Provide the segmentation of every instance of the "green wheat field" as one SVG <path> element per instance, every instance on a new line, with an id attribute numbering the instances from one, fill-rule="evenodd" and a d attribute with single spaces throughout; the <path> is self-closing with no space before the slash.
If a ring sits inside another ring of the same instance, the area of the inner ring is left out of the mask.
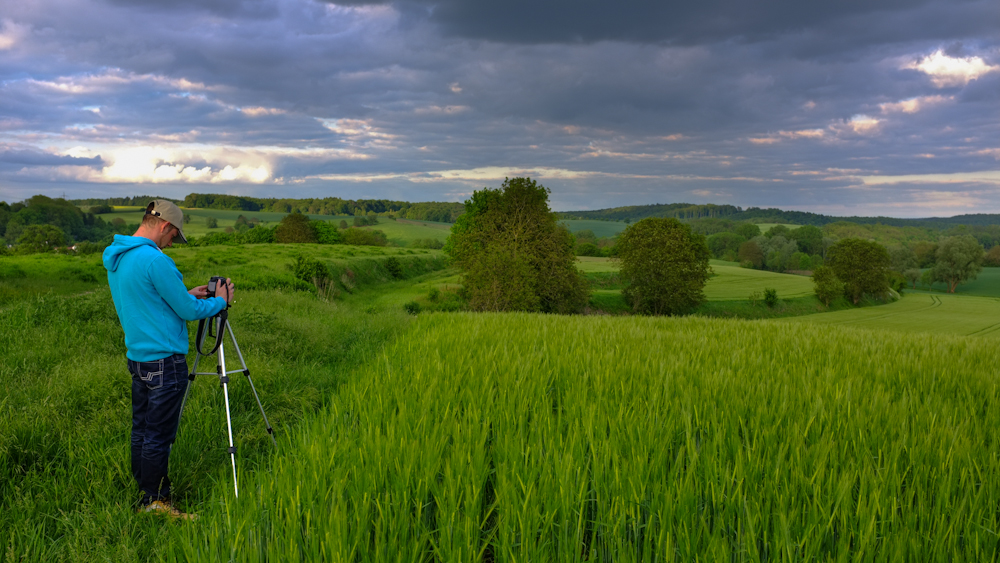
<path id="1" fill-rule="evenodd" d="M 279 442 L 273 447 L 247 383 L 235 378 L 230 386 L 241 494 L 234 498 L 221 390 L 212 375 L 196 378 L 171 458 L 177 505 L 200 515 L 198 522 L 176 522 L 134 512 L 135 493 L 128 467 L 129 383 L 123 339 L 98 256 L 23 256 L 0 260 L 0 562 L 73 561 L 990 561 L 1000 558 L 999 368 L 1000 298 L 916 292 L 890 304 L 818 313 L 809 278 L 746 270 L 714 260 L 707 312 L 677 319 L 598 314 L 578 316 L 405 312 L 405 302 L 432 303 L 429 294 L 458 286 L 458 276 L 439 251 L 341 246 L 266 245 L 169 249 L 191 287 L 215 275 L 231 276 L 239 289 L 229 317 Z M 813 314 L 759 320 L 723 319 L 713 313 L 774 287 L 783 300 Z M 295 261 L 305 258 L 327 264 L 335 281 L 321 291 L 294 276 Z M 584 258 L 580 267 L 603 284 L 606 300 L 615 298 L 613 261 Z"/>

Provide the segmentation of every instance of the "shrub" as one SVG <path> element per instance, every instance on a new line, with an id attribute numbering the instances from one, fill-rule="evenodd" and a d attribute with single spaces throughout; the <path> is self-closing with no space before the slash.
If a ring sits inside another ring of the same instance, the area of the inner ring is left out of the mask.
<path id="1" fill-rule="evenodd" d="M 427 238 L 425 239 L 416 239 L 411 242 L 410 246 L 414 248 L 435 249 L 440 249 L 444 247 L 444 242 L 437 239 L 431 238 Z"/>
<path id="2" fill-rule="evenodd" d="M 992 247 L 988 252 L 986 252 L 983 258 L 983 265 L 989 267 L 1000 267 L 1000 245 Z"/>
<path id="3" fill-rule="evenodd" d="M 403 272 L 402 265 L 398 258 L 394 257 L 388 257 L 383 263 L 386 270 L 393 279 L 401 279 L 403 276 Z"/>
<path id="4" fill-rule="evenodd" d="M 437 287 L 432 287 L 428 293 L 428 298 L 431 302 L 435 302 L 439 299 L 440 295 L 440 291 Z"/>
<path id="5" fill-rule="evenodd" d="M 88 241 L 83 241 L 76 244 L 76 253 L 82 255 L 89 255 L 103 252 L 107 245 Z"/>
<path id="6" fill-rule="evenodd" d="M 206 217 L 206 226 L 211 229 L 219 227 L 218 226 L 218 222 L 216 218 L 214 217 L 208 216 L 210 217 Z"/>
<path id="7" fill-rule="evenodd" d="M 815 292 L 819 300 L 828 306 L 836 299 L 843 295 L 844 285 L 837 277 L 833 269 L 827 266 L 820 266 L 813 271 L 812 279 L 814 283 Z"/>
<path id="8" fill-rule="evenodd" d="M 388 241 L 387 236 L 381 230 L 368 229 L 350 228 L 340 232 L 344 244 L 362 246 L 388 246 Z"/>
<path id="9" fill-rule="evenodd" d="M 641 313 L 674 315 L 689 312 L 705 301 L 703 289 L 709 277 L 709 263 L 710 253 L 704 236 L 692 232 L 690 227 L 673 218 L 662 218 L 650 217 L 631 225 L 620 234 L 618 243 L 621 276 L 625 283 L 622 295 L 635 311 Z"/>
<path id="10" fill-rule="evenodd" d="M 259 244 L 272 243 L 276 242 L 275 228 L 261 227 L 257 226 L 241 233 L 237 233 L 234 238 L 237 243 L 244 244 Z"/>
<path id="11" fill-rule="evenodd" d="M 599 257 L 602 256 L 601 249 L 595 244 L 591 242 L 587 242 L 580 244 L 576 244 L 575 253 L 578 256 Z"/>
<path id="12" fill-rule="evenodd" d="M 318 260 L 301 256 L 298 256 L 293 266 L 293 274 L 297 279 L 318 285 L 330 278 L 330 270 L 326 265 Z"/>
<path id="13" fill-rule="evenodd" d="M 774 308 L 778 303 L 778 297 L 777 290 L 772 288 L 765 288 L 763 294 L 763 300 L 766 305 L 770 308 Z"/>
<path id="14" fill-rule="evenodd" d="M 94 215 L 111 213 L 114 211 L 112 207 L 108 205 L 104 204 L 97 204 L 89 207 L 89 213 L 96 214 Z"/>
<path id="15" fill-rule="evenodd" d="M 415 315 L 419 313 L 421 309 L 421 307 L 419 303 L 415 301 L 411 301 L 404 304 L 404 308 L 406 312 L 410 314 Z"/>
<path id="16" fill-rule="evenodd" d="M 339 223 L 339 228 L 341 229 L 345 229 L 349 228 L 349 226 L 346 220 L 341 220 Z"/>
<path id="17" fill-rule="evenodd" d="M 316 220 L 308 223 L 309 227 L 313 230 L 316 240 L 320 244 L 338 244 L 342 242 L 342 237 L 340 232 L 334 224 L 330 222 Z"/>

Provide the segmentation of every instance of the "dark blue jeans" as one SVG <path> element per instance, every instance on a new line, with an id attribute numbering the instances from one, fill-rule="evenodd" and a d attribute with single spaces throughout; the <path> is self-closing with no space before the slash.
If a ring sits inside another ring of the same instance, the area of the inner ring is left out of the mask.
<path id="1" fill-rule="evenodd" d="M 142 493 L 141 505 L 145 505 L 155 500 L 170 498 L 170 481 L 168 477 L 169 458 L 171 447 L 176 437 L 182 405 L 188 384 L 188 366 L 184 355 L 176 354 L 163 359 L 149 362 L 128 361 L 128 367 L 132 377 L 132 422 L 131 445 L 131 469 Z"/>

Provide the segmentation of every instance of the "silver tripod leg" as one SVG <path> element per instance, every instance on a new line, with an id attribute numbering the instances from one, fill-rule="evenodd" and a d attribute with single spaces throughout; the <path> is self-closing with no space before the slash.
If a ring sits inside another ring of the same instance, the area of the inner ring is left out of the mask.
<path id="1" fill-rule="evenodd" d="M 233 468 L 234 482 L 234 490 L 236 498 L 238 498 L 238 490 L 236 466 L 235 455 L 236 450 L 234 445 L 228 391 L 228 374 L 226 368 L 225 362 L 224 339 L 223 338 L 218 349 L 220 370 L 219 375 L 224 394 L 226 415 L 227 426 L 229 442 L 229 451 Z M 222 330 L 221 319 L 216 321 L 218 330 Z"/>
<path id="2" fill-rule="evenodd" d="M 266 430 L 272 440 L 273 444 L 277 446 L 276 441 L 274 437 L 273 430 L 268 420 L 262 405 L 262 403 L 256 390 L 248 369 L 237 342 L 235 336 L 232 331 L 230 323 L 226 323 L 226 328 L 228 331 L 238 355 L 242 366 L 244 375 L 246 376 L 256 400 L 266 426 Z"/>

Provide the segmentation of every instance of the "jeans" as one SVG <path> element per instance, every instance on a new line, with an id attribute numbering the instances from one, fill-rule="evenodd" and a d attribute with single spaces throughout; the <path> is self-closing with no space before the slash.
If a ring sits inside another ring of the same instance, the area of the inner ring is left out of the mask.
<path id="1" fill-rule="evenodd" d="M 166 358 L 149 362 L 139 362 L 128 360 L 128 368 L 132 376 L 132 422 L 131 445 L 131 469 L 142 493 L 140 504 L 145 505 L 160 499 L 168 499 L 170 494 L 170 481 L 168 477 L 169 458 L 171 447 L 175 439 L 184 398 L 188 383 L 188 368 L 185 355 L 175 354 Z"/>

